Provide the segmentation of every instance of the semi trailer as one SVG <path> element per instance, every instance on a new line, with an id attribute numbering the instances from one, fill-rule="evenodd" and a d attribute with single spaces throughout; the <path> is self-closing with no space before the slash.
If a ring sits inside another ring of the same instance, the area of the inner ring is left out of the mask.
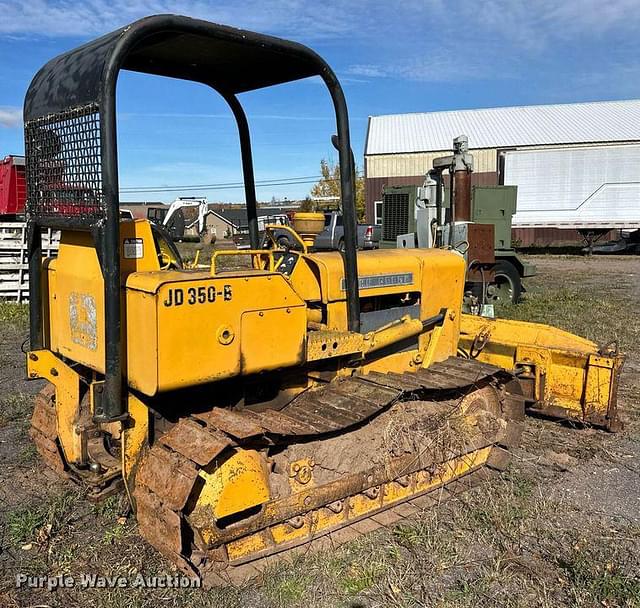
<path id="1" fill-rule="evenodd" d="M 503 184 L 518 186 L 518 204 L 513 220 L 513 228 L 553 228 L 578 231 L 583 238 L 589 252 L 597 241 L 614 230 L 621 232 L 623 237 L 616 248 L 609 247 L 610 252 L 622 252 L 635 243 L 638 235 L 634 234 L 640 227 L 640 144 L 627 144 L 623 145 L 564 147 L 506 151 L 501 154 Z"/>

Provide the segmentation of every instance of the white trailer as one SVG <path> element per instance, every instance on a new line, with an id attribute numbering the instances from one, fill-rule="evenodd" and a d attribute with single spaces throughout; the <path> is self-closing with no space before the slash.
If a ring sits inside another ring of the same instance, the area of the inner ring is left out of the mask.
<path id="1" fill-rule="evenodd" d="M 640 228 L 640 144 L 628 144 L 517 150 L 504 152 L 504 184 L 518 186 L 517 210 L 513 218 L 513 228 L 524 228 L 553 227 L 579 230 L 583 235 L 614 229 L 633 230 Z"/>

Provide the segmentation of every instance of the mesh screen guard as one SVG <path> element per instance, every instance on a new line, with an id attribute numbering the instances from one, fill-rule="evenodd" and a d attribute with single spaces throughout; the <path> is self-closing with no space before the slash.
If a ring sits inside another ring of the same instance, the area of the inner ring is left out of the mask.
<path id="1" fill-rule="evenodd" d="M 409 231 L 409 196 L 406 192 L 396 193 L 390 193 L 388 192 L 383 195 L 383 240 L 391 241 L 395 241 L 398 235 L 405 234 Z"/>
<path id="2" fill-rule="evenodd" d="M 52 224 L 94 225 L 106 215 L 105 200 L 102 185 L 100 118 L 98 105 L 94 103 L 49 115 L 25 122 L 25 143 L 28 192 L 27 212 L 30 217 Z"/>

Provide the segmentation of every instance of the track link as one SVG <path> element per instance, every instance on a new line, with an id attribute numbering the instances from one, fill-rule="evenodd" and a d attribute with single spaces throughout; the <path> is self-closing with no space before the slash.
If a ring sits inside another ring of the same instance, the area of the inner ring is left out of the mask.
<path id="1" fill-rule="evenodd" d="M 58 440 L 55 404 L 55 386 L 48 383 L 36 396 L 29 434 L 34 443 L 39 454 L 50 468 L 63 477 L 69 477 L 67 469 Z"/>
<path id="2" fill-rule="evenodd" d="M 142 461 L 135 483 L 134 495 L 140 531 L 149 542 L 188 573 L 201 575 L 207 584 L 238 583 L 255 576 L 275 559 L 322 546 L 332 546 L 407 516 L 487 476 L 487 469 L 503 470 L 509 462 L 509 448 L 518 443 L 524 417 L 524 402 L 514 377 L 498 368 L 471 360 L 453 358 L 413 373 L 355 375 L 306 392 L 281 411 L 269 410 L 258 413 L 247 410 L 232 411 L 218 408 L 181 419 L 154 444 Z M 395 407 L 418 399 L 435 418 L 455 412 L 462 402 L 482 413 L 477 430 L 452 452 L 444 445 L 428 453 L 419 452 L 401 456 L 352 474 L 342 475 L 301 495 L 296 493 L 269 502 L 269 508 L 226 529 L 214 530 L 215 542 L 205 542 L 199 532 L 199 523 L 188 505 L 197 485 L 199 471 L 232 447 L 268 450 L 314 441 L 320 442 L 358 429 Z M 497 406 L 485 415 L 486 395 L 495 395 Z M 245 545 L 256 548 L 247 553 Z"/>

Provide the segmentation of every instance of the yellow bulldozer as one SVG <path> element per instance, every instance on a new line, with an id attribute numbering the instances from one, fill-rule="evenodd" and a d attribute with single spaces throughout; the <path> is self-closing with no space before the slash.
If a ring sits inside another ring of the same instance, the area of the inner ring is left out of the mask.
<path id="1" fill-rule="evenodd" d="M 24 102 L 28 199 L 31 346 L 26 358 L 28 376 L 49 381 L 37 398 L 30 433 L 44 461 L 61 474 L 86 487 L 94 500 L 122 490 L 127 494 L 143 537 L 181 568 L 213 583 L 248 579 L 281 553 L 352 530 L 365 531 L 432 501 L 430 493 L 504 469 L 519 438 L 526 411 L 616 430 L 616 390 L 622 358 L 617 352 L 548 326 L 462 315 L 465 262 L 459 254 L 439 248 L 356 252 L 353 164 L 346 103 L 335 73 L 313 50 L 290 41 L 179 16 L 150 16 L 51 60 L 34 77 Z M 208 269 L 186 267 L 173 243 L 146 220 L 119 219 L 115 90 L 121 69 L 204 83 L 229 103 L 238 128 L 252 249 L 216 252 Z M 342 168 L 340 181 L 346 251 L 314 253 L 312 244 L 318 228 L 315 214 L 297 216 L 290 234 L 297 247 L 281 248 L 272 228 L 259 240 L 249 124 L 237 96 L 241 93 L 315 76 L 325 83 L 335 109 L 336 134 L 333 138 Z M 59 256 L 42 261 L 41 227 L 61 229 Z M 248 256 L 250 267 L 229 271 L 228 256 Z"/>

